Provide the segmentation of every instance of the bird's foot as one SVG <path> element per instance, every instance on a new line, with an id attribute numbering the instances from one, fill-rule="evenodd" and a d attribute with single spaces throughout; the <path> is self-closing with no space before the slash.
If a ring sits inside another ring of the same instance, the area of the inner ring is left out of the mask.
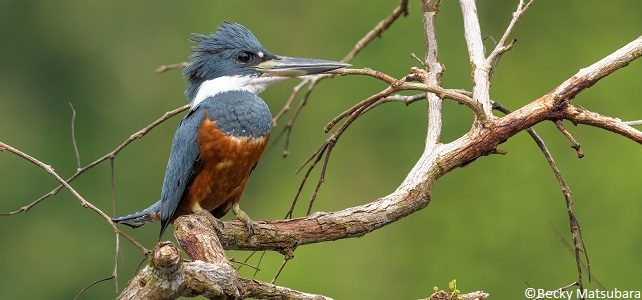
<path id="1" fill-rule="evenodd" d="M 212 215 L 209 211 L 203 209 L 198 212 L 198 214 L 203 216 L 206 217 L 219 236 L 222 234 L 224 227 L 224 223 L 220 220 Z"/>
<path id="2" fill-rule="evenodd" d="M 247 229 L 248 235 L 248 236 L 252 236 L 254 233 L 254 228 L 253 230 L 254 223 L 248 215 L 244 211 L 240 209 L 238 202 L 231 208 L 236 216 L 236 218 L 245 224 Z"/>

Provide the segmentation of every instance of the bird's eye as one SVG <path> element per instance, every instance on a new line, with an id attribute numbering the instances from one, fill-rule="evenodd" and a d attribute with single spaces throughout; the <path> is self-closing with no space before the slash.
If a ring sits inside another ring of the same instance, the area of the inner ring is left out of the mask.
<path id="1" fill-rule="evenodd" d="M 247 63 L 252 59 L 253 53 L 249 52 L 241 52 L 241 53 L 237 55 L 236 60 L 239 62 L 243 63 Z"/>

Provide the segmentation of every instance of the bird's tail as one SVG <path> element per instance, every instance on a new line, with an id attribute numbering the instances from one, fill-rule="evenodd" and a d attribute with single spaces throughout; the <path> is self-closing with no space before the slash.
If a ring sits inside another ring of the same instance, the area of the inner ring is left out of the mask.
<path id="1" fill-rule="evenodd" d="M 126 225 L 135 228 L 139 227 L 147 223 L 155 222 L 160 220 L 160 213 L 161 201 L 159 201 L 145 209 L 131 214 L 115 218 L 112 218 L 112 221 L 117 223 Z"/>

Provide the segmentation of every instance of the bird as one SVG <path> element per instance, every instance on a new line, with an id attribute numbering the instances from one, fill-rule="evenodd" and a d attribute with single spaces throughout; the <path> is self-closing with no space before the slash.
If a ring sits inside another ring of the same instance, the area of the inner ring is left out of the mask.
<path id="1" fill-rule="evenodd" d="M 230 210 L 246 225 L 248 234 L 253 234 L 253 221 L 239 206 L 240 199 L 251 173 L 256 166 L 267 144 L 272 126 L 272 115 L 266 103 L 258 95 L 270 85 L 288 78 L 324 73 L 349 66 L 345 63 L 329 60 L 291 57 L 275 55 L 264 48 L 250 30 L 239 24 L 225 21 L 211 34 L 193 34 L 191 40 L 193 44 L 189 62 L 183 70 L 183 75 L 187 80 L 186 96 L 190 106 L 188 112 L 181 121 L 174 135 L 159 200 L 141 211 L 111 219 L 115 222 L 135 228 L 151 222 L 161 221 L 160 239 L 170 223 L 180 215 L 197 214 L 206 216 L 217 230 L 221 230 L 219 219 Z"/>

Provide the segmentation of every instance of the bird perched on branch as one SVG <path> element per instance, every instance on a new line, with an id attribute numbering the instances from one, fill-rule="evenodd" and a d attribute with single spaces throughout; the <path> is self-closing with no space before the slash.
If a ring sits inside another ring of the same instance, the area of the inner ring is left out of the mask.
<path id="1" fill-rule="evenodd" d="M 182 119 L 173 139 L 171 151 L 163 183 L 160 200 L 140 212 L 112 219 L 113 221 L 135 227 L 160 220 L 161 224 L 160 237 L 171 222 L 179 216 L 189 214 L 203 214 L 214 224 L 231 209 L 239 220 L 243 221 L 252 235 L 252 220 L 239 207 L 239 201 L 252 171 L 256 165 L 268 141 L 272 123 L 272 117 L 267 105 L 258 95 L 269 85 L 287 78 L 321 73 L 348 66 L 344 63 L 325 60 L 277 56 L 265 49 L 251 32 L 240 24 L 225 22 L 214 33 L 207 35 L 194 35 L 192 39 L 194 43 L 189 63 L 182 72 L 189 82 L 185 92 L 191 107 L 187 115 Z"/>

